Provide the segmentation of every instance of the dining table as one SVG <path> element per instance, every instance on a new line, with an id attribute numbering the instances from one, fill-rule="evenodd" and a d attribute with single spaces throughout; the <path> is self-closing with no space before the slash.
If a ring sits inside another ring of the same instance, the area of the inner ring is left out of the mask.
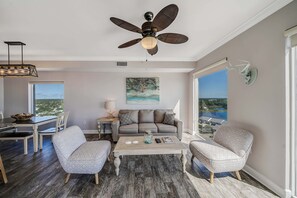
<path id="1" fill-rule="evenodd" d="M 38 152 L 38 127 L 49 123 L 56 122 L 57 118 L 57 116 L 35 116 L 28 120 L 17 120 L 13 118 L 6 118 L 0 119 L 0 125 L 7 125 L 12 126 L 17 128 L 20 127 L 32 127 L 33 131 L 33 138 L 34 152 Z"/>

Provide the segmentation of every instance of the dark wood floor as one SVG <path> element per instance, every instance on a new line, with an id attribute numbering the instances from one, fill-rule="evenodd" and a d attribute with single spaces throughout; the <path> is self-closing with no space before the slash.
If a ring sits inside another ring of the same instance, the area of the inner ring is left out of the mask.
<path id="1" fill-rule="evenodd" d="M 64 179 L 65 173 L 59 163 L 52 145 L 50 139 L 45 139 L 44 150 L 33 155 L 32 139 L 29 143 L 29 155 L 23 155 L 23 145 L 22 141 L 17 142 L 13 141 L 0 141 L 0 151 L 7 174 L 9 182 L 5 185 L 0 179 L 0 197 L 35 197 L 126 197 L 130 198 L 151 197 L 179 197 L 183 198 L 190 197 L 251 197 L 276 197 L 276 196 L 252 178 L 243 172 L 241 172 L 243 180 L 242 182 L 235 179 L 233 175 L 229 174 L 215 174 L 215 180 L 213 185 L 208 182 L 209 173 L 196 159 L 192 165 L 190 159 L 191 156 L 189 152 L 187 156 L 188 160 L 186 167 L 187 173 L 183 174 L 181 165 L 178 156 L 172 155 L 140 156 L 125 156 L 122 161 L 120 167 L 120 174 L 117 178 L 115 174 L 113 162 L 107 162 L 99 174 L 100 180 L 99 186 L 94 184 L 94 175 L 71 175 L 69 182 L 64 185 Z M 182 141 L 186 144 L 195 137 L 185 134 Z M 99 136 L 91 136 L 87 139 L 95 139 Z"/>

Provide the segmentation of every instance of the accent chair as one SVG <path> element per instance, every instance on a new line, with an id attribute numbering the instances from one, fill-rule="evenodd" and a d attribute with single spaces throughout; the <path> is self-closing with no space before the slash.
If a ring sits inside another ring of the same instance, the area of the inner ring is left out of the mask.
<path id="1" fill-rule="evenodd" d="M 53 144 L 58 157 L 60 163 L 64 170 L 67 174 L 66 176 L 65 183 L 67 183 L 70 177 L 70 174 L 95 174 L 95 183 L 98 184 L 99 180 L 98 174 L 103 167 L 106 161 L 109 156 L 111 149 L 111 143 L 105 140 L 95 141 L 86 141 L 84 134 L 81 129 L 77 126 L 71 126 L 53 136 Z"/>
<path id="2" fill-rule="evenodd" d="M 191 141 L 189 146 L 192 154 L 193 155 L 191 160 L 192 162 L 195 156 L 210 172 L 210 183 L 213 183 L 214 173 L 226 172 L 230 172 L 234 171 L 238 180 L 242 180 L 239 172 L 245 165 L 252 147 L 253 139 L 253 135 L 248 131 L 230 126 L 222 126 L 215 132 L 213 140 L 197 140 Z"/>

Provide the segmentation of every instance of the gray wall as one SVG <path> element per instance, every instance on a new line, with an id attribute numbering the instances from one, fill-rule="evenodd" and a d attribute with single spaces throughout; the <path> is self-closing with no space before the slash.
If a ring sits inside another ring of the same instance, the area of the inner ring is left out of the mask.
<path id="1" fill-rule="evenodd" d="M 252 66 L 257 67 L 259 71 L 258 80 L 251 86 L 246 86 L 243 82 L 239 74 L 235 71 L 229 71 L 229 76 L 228 81 L 229 85 L 228 90 L 228 118 L 231 123 L 251 131 L 254 135 L 254 143 L 252 151 L 247 163 L 256 173 L 260 173 L 257 177 L 261 176 L 284 191 L 288 186 L 285 180 L 286 160 L 285 156 L 286 152 L 285 147 L 286 142 L 285 123 L 285 42 L 284 31 L 293 26 L 297 25 L 297 1 L 294 1 L 285 7 L 219 48 L 197 62 L 197 69 L 202 68 L 219 60 L 227 56 L 232 63 L 238 64 L 238 60 L 247 60 L 251 62 Z M 192 115 L 189 113 L 189 126 L 192 126 Z M 192 84 L 192 80 L 190 80 L 190 87 Z M 190 105 L 192 103 L 190 95 Z"/>
<path id="2" fill-rule="evenodd" d="M 85 130 L 92 130 L 96 129 L 96 118 L 106 115 L 104 107 L 104 102 L 109 98 L 116 99 L 116 103 L 117 109 L 130 108 L 134 109 L 139 108 L 147 109 L 152 108 L 171 108 L 177 110 L 177 116 L 184 121 L 188 120 L 187 115 L 188 87 L 188 77 L 186 73 L 118 73 L 112 72 L 108 73 L 100 72 L 39 72 L 39 78 L 5 78 L 4 83 L 4 87 L 5 115 L 8 116 L 17 113 L 24 112 L 28 112 L 28 83 L 31 81 L 64 81 L 65 99 L 65 111 L 70 111 L 69 123 L 78 125 Z M 125 81 L 126 77 L 160 77 L 160 103 L 157 105 L 130 105 L 126 104 L 125 87 Z"/>

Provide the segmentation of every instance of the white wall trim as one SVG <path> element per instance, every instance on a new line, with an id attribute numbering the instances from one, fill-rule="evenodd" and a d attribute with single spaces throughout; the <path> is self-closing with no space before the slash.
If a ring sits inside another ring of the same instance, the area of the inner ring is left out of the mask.
<path id="1" fill-rule="evenodd" d="M 297 26 L 294 26 L 294 27 L 287 29 L 284 34 L 285 37 L 290 37 L 294 35 L 295 34 L 297 34 Z"/>
<path id="2" fill-rule="evenodd" d="M 98 130 L 81 130 L 85 133 L 83 134 L 98 134 Z"/>
<path id="3" fill-rule="evenodd" d="M 192 135 L 194 134 L 194 131 L 188 128 L 184 128 L 183 131 L 184 132 L 188 133 Z"/>
<path id="4" fill-rule="evenodd" d="M 197 55 L 196 58 L 198 60 L 215 50 L 229 41 L 239 35 L 245 31 L 258 23 L 275 12 L 288 4 L 294 0 L 276 0 L 267 7 L 265 8 L 256 15 L 249 19 L 234 30 L 226 35 L 221 39 L 211 45 L 206 49 Z"/>
<path id="5" fill-rule="evenodd" d="M 226 57 L 214 63 L 203 68 L 198 70 L 193 73 L 193 78 L 195 78 L 193 79 L 198 78 L 206 72 L 212 70 L 210 69 L 215 69 L 213 68 L 217 69 L 217 67 L 222 65 L 228 62 L 228 58 Z"/>
<path id="6" fill-rule="evenodd" d="M 85 133 L 83 134 L 98 134 L 98 130 L 81 130 Z M 101 134 L 107 134 L 111 134 L 111 131 L 107 129 L 105 132 L 106 133 L 101 132 Z"/>
<path id="7" fill-rule="evenodd" d="M 194 130 L 189 129 L 185 129 L 182 131 L 190 134 L 191 134 L 191 135 L 199 137 L 201 140 L 205 140 L 205 138 L 200 135 L 200 134 L 195 132 Z"/>
<path id="8" fill-rule="evenodd" d="M 251 167 L 247 165 L 243 168 L 243 171 L 250 175 L 262 184 L 274 192 L 278 195 L 283 198 L 289 198 L 293 195 L 291 195 L 291 191 L 288 189 L 284 189 L 279 186 L 263 175 L 257 171 L 255 170 Z"/>

